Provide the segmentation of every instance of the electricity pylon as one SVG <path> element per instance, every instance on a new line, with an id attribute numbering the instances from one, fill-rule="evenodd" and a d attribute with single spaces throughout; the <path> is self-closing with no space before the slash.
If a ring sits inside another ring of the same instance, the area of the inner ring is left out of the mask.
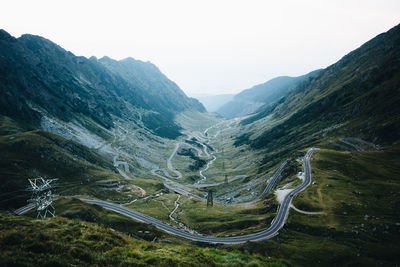
<path id="1" fill-rule="evenodd" d="M 55 209 L 52 204 L 54 195 L 52 193 L 53 186 L 50 184 L 57 179 L 48 179 L 46 180 L 41 177 L 40 178 L 28 179 L 30 183 L 29 191 L 32 191 L 32 195 L 28 202 L 33 202 L 37 208 L 37 218 L 42 218 L 42 219 L 46 218 L 48 212 L 54 217 L 55 215 Z"/>
<path id="2" fill-rule="evenodd" d="M 207 208 L 208 206 L 212 207 L 213 205 L 213 199 L 212 190 L 210 190 L 208 191 L 207 200 Z"/>

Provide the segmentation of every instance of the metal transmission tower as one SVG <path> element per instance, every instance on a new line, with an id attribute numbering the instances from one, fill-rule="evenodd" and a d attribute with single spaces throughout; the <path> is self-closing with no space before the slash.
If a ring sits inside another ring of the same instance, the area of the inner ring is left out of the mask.
<path id="1" fill-rule="evenodd" d="M 213 196 L 212 192 L 213 194 L 212 190 L 210 190 L 208 191 L 207 200 L 207 208 L 208 206 L 212 207 L 213 205 Z"/>
<path id="2" fill-rule="evenodd" d="M 33 202 L 37 208 L 37 218 L 46 218 L 47 213 L 50 213 L 54 218 L 55 214 L 55 209 L 52 204 L 54 195 L 52 193 L 53 186 L 50 184 L 57 179 L 48 179 L 46 180 L 40 177 L 41 178 L 28 179 L 31 186 L 27 190 L 32 191 L 32 195 L 28 202 Z"/>

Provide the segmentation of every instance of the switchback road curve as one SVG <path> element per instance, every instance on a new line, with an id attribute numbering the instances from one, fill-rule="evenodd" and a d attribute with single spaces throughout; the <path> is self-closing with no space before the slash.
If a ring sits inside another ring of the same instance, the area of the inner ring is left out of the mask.
<path id="1" fill-rule="evenodd" d="M 278 212 L 270 227 L 266 229 L 256 233 L 241 236 L 227 237 L 220 237 L 196 235 L 184 231 L 171 226 L 151 217 L 115 204 L 98 200 L 90 200 L 82 199 L 84 202 L 98 205 L 126 216 L 139 221 L 152 224 L 159 229 L 174 235 L 194 241 L 207 243 L 220 244 L 237 244 L 249 241 L 258 241 L 268 239 L 278 234 L 278 231 L 283 227 L 289 212 L 292 199 L 295 196 L 306 188 L 311 184 L 311 171 L 310 160 L 312 155 L 318 149 L 311 148 L 307 153 L 303 159 L 303 165 L 305 174 L 305 178 L 302 184 L 295 188 L 291 193 L 286 196 L 278 210 Z"/>

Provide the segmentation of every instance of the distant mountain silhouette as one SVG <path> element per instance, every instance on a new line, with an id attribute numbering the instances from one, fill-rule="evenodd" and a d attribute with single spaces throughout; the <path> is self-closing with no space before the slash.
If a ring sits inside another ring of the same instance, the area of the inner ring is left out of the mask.
<path id="1" fill-rule="evenodd" d="M 256 85 L 249 89 L 244 90 L 238 94 L 234 96 L 234 99 L 229 102 L 225 104 L 217 110 L 218 113 L 229 119 L 243 116 L 248 115 L 257 111 L 257 109 L 266 104 L 270 104 L 286 94 L 287 93 L 308 77 L 315 75 L 320 70 L 317 70 L 303 76 L 295 77 L 283 76 L 272 79 L 262 84 Z"/>

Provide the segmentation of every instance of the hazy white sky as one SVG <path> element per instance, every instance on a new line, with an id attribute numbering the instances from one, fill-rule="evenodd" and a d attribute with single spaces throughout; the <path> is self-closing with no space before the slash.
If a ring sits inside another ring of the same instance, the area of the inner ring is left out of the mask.
<path id="1" fill-rule="evenodd" d="M 189 95 L 204 93 L 208 94 L 235 93 L 279 75 L 301 75 L 318 68 L 323 68 L 333 63 L 368 40 L 400 23 L 400 0 L 349 0 L 265 1 L 203 0 L 195 1 L 185 0 L 99 1 L 81 0 L 57 1 L 53 0 L 43 1 L 2 0 L 0 8 L 0 27 L 17 37 L 24 33 L 40 35 L 49 39 L 77 55 L 102 57 L 106 55 L 116 59 L 121 59 L 129 56 L 156 64 L 168 77 L 174 81 Z"/>

